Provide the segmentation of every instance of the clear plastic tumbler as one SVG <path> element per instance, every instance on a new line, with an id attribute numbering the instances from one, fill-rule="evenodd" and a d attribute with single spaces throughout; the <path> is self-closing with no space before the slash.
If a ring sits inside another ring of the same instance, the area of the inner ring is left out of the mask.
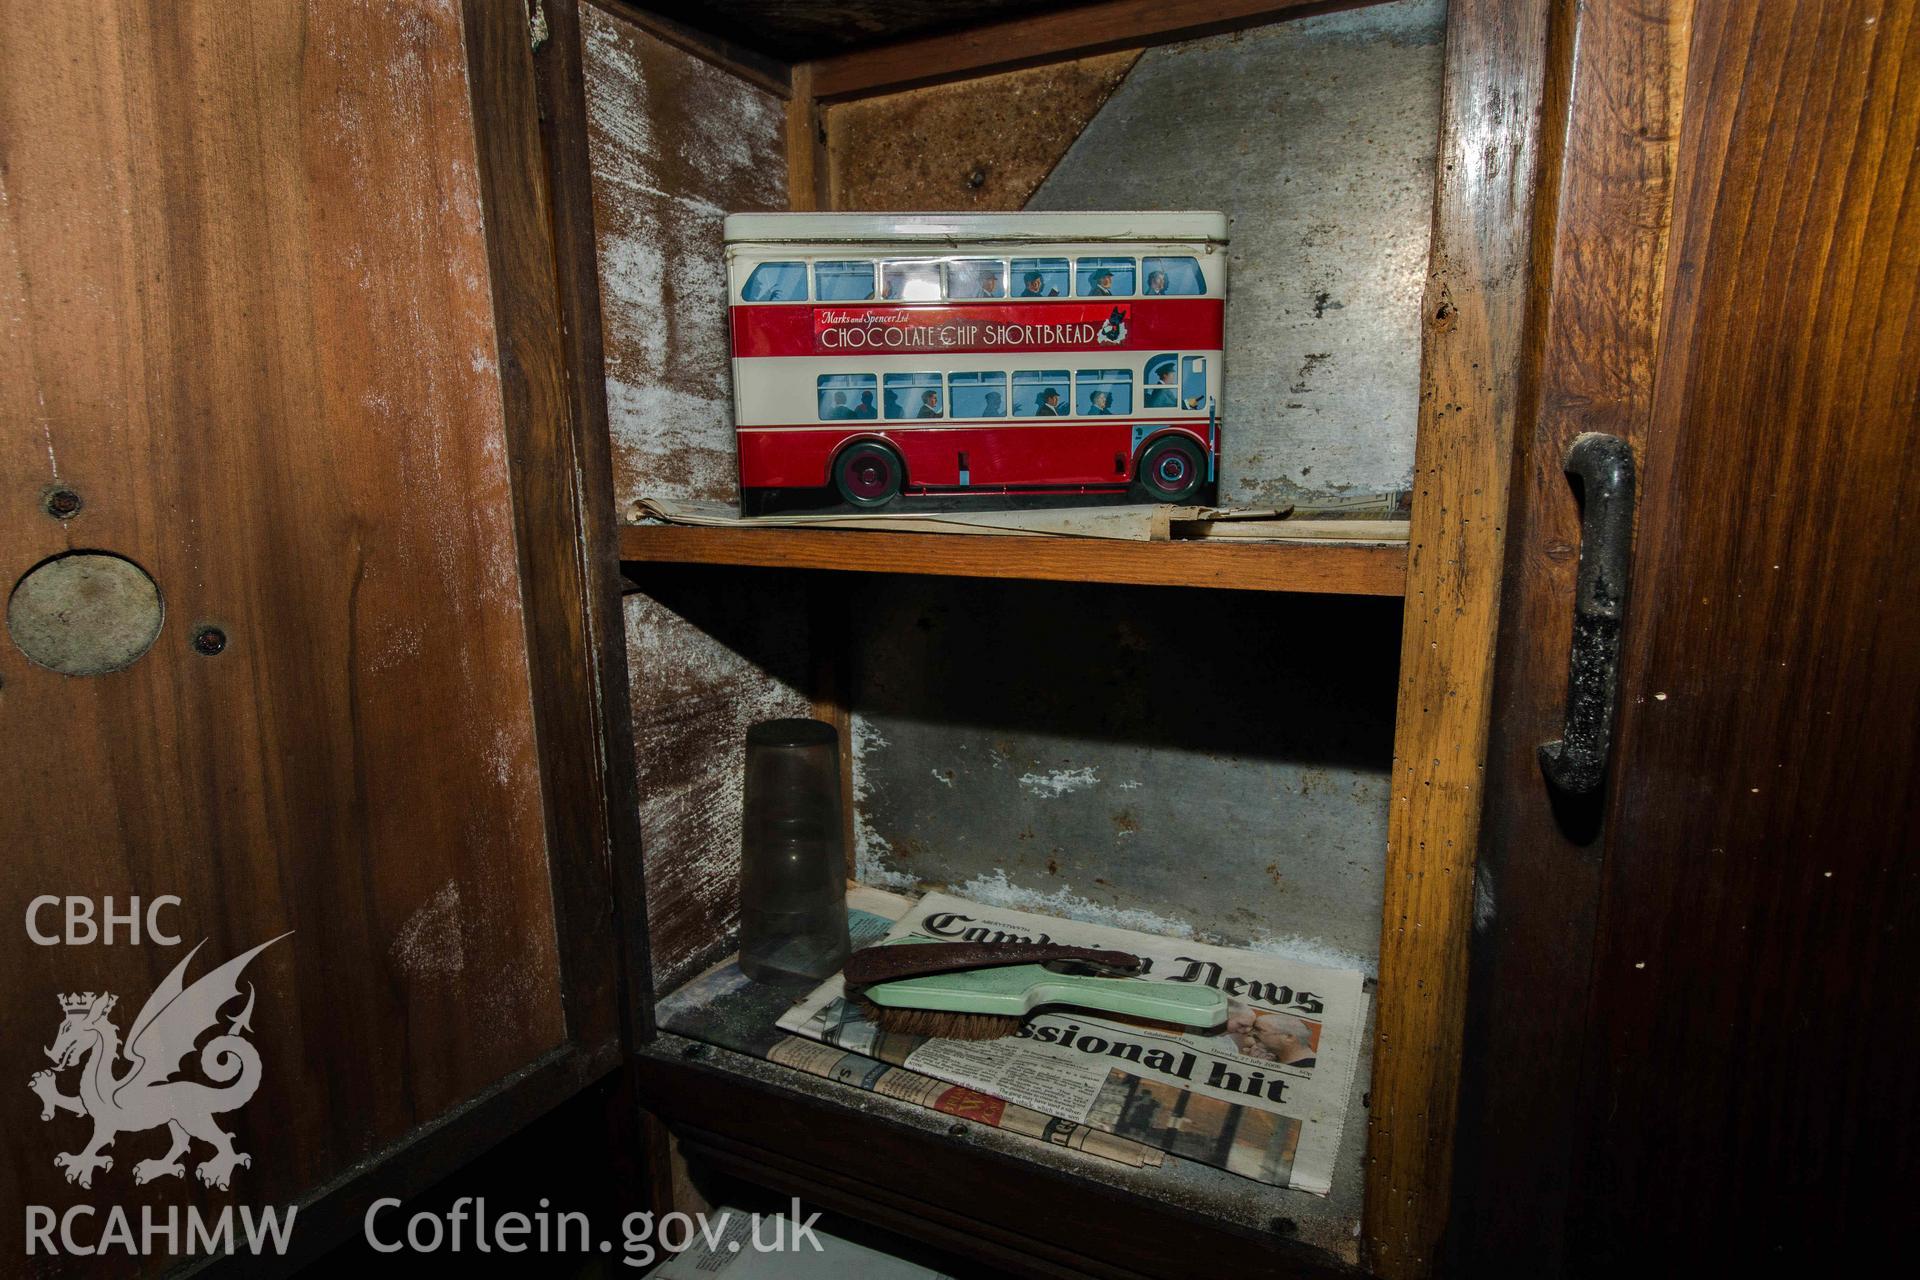
<path id="1" fill-rule="evenodd" d="M 772 982 L 817 982 L 839 971 L 850 951 L 845 902 L 845 858 L 837 730 L 832 725 L 812 719 L 781 719 L 753 724 L 747 734 L 741 883 L 741 967 L 751 979 Z"/>

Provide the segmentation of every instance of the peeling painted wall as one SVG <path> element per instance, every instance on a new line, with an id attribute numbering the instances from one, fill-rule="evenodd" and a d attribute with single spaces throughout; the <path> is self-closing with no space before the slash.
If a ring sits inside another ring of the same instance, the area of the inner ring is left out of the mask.
<path id="1" fill-rule="evenodd" d="M 589 3 L 581 12 L 589 138 L 617 511 L 639 496 L 733 500 L 738 494 L 732 425 L 722 223 L 726 213 L 786 209 L 785 102 L 653 37 Z"/>
<path id="2" fill-rule="evenodd" d="M 587 4 L 581 17 L 617 511 L 641 494 L 731 500 L 738 494 L 730 401 L 722 223 L 725 213 L 785 208 L 784 102 Z M 741 781 L 745 727 L 757 719 L 808 714 L 806 638 L 801 587 L 788 575 L 660 569 L 646 574 L 647 593 L 627 598 L 625 616 L 638 763 L 650 931 L 657 984 L 669 989 L 728 948 L 736 927 Z"/>
<path id="3" fill-rule="evenodd" d="M 863 882 L 905 889 L 947 888 L 972 898 L 1155 932 L 1281 950 L 1305 959 L 1374 971 L 1378 948 L 1400 611 L 1397 602 L 1202 591 L 895 578 L 864 593 L 855 633 L 854 726 L 857 862 Z"/>
<path id="4" fill-rule="evenodd" d="M 659 568 L 646 572 L 646 592 L 627 597 L 625 617 L 634 706 L 650 937 L 657 989 L 671 990 L 732 948 L 738 925 L 738 883 L 746 727 L 760 720 L 811 714 L 805 691 L 810 664 L 803 581 L 776 571 Z"/>
<path id="5" fill-rule="evenodd" d="M 1256 30 L 1148 50 L 1028 204 L 1033 209 L 1208 208 L 1229 214 L 1231 239 L 1221 498 L 1234 503 L 1304 502 L 1407 490 L 1410 485 L 1417 414 L 1420 298 L 1425 277 L 1439 117 L 1444 0 L 1401 1 L 1274 24 Z"/>

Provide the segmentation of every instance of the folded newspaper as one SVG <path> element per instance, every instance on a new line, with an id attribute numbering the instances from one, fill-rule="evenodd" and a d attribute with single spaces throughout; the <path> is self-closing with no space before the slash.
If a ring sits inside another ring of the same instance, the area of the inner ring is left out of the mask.
<path id="1" fill-rule="evenodd" d="M 1050 942 L 1127 950 L 1143 957 L 1149 980 L 1205 984 L 1225 992 L 1230 1002 L 1226 1023 L 1208 1031 L 1188 1031 L 1059 1009 L 1029 1017 L 1016 1035 L 994 1041 L 966 1042 L 880 1032 L 844 997 L 841 977 L 831 978 L 778 1020 L 781 1029 L 1257 1180 L 1324 1195 L 1329 1191 L 1366 1017 L 1361 973 L 1314 967 L 1277 957 L 975 904 L 949 895 L 930 894 L 894 925 L 887 938 L 912 936 L 930 940 Z"/>

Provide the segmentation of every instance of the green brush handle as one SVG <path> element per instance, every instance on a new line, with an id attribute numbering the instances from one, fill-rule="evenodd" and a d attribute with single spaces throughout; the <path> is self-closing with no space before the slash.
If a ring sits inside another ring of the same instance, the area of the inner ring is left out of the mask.
<path id="1" fill-rule="evenodd" d="M 1218 1026 L 1226 1019 L 1228 1001 L 1223 993 L 1208 987 L 1139 979 L 1059 974 L 1034 964 L 939 974 L 873 985 L 861 992 L 867 999 L 886 1007 L 1022 1017 L 1043 1005 L 1062 1005 L 1126 1017 L 1199 1028 Z"/>

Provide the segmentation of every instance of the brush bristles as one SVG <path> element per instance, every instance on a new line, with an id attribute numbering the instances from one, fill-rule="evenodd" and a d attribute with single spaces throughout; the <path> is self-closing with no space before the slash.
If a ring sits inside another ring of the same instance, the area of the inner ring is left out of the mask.
<path id="1" fill-rule="evenodd" d="M 880 1005 L 862 996 L 856 996 L 855 1001 L 865 1017 L 885 1032 L 956 1040 L 977 1041 L 1003 1038 L 1016 1032 L 1023 1019 L 1008 1016 L 892 1007 Z"/>

